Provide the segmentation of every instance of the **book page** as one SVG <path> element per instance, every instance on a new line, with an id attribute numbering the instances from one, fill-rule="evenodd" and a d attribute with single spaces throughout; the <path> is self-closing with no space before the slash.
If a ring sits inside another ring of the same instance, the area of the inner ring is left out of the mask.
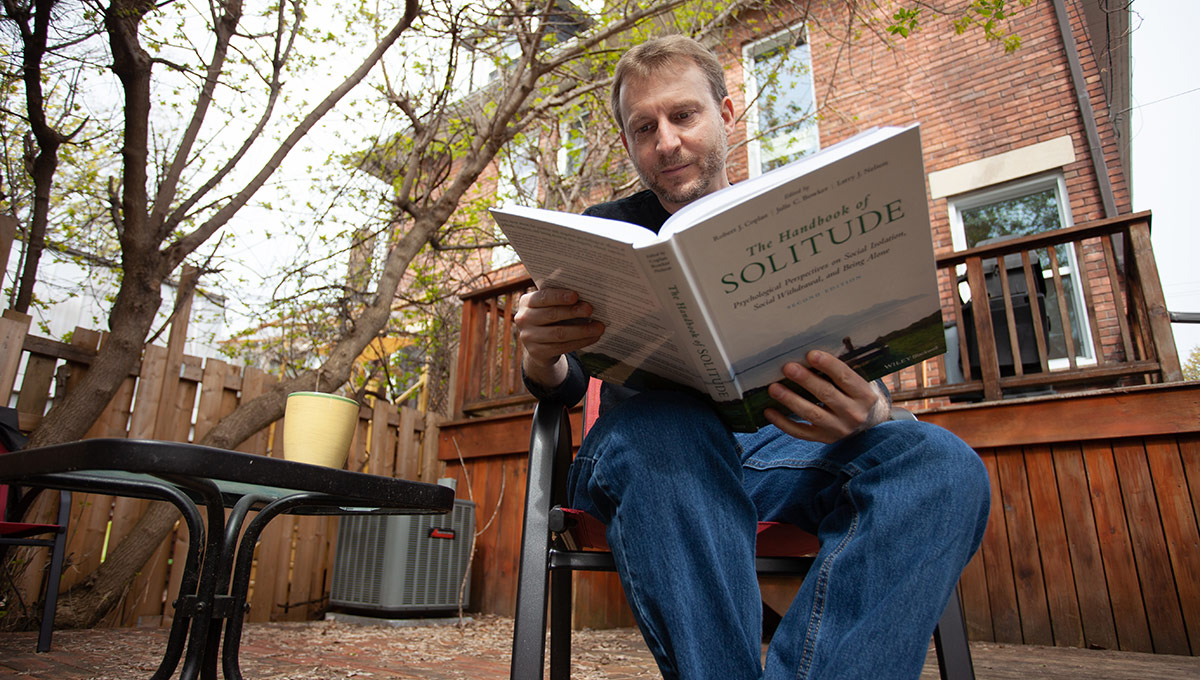
<path id="1" fill-rule="evenodd" d="M 562 288 L 575 291 L 594 308 L 593 318 L 605 324 L 606 331 L 599 341 L 580 353 L 592 355 L 585 363 L 602 378 L 623 382 L 640 369 L 663 374 L 673 380 L 687 379 L 692 372 L 686 357 L 675 343 L 676 332 L 643 271 L 642 259 L 628 243 L 576 228 L 580 223 L 589 223 L 606 233 L 610 226 L 620 235 L 644 242 L 653 242 L 655 234 L 643 228 L 612 220 L 523 208 L 519 211 L 493 209 L 492 214 L 516 250 L 521 254 L 524 265 L 539 288 Z M 636 231 L 644 232 L 651 237 L 638 236 Z"/>
<path id="2" fill-rule="evenodd" d="M 675 235 L 682 263 L 719 338 L 718 345 L 745 393 L 753 392 L 780 378 L 783 362 L 802 359 L 810 349 L 824 349 L 874 378 L 945 350 L 919 135 L 915 128 L 885 131 L 875 145 L 794 177 Z"/>

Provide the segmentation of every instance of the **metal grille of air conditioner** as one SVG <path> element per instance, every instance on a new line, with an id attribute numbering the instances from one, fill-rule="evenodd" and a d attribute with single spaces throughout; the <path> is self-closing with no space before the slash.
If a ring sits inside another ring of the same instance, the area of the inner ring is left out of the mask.
<path id="1" fill-rule="evenodd" d="M 338 539 L 331 588 L 332 598 L 358 603 L 379 602 L 383 578 L 386 541 L 386 522 L 394 517 L 381 515 L 365 515 L 361 516 L 343 516 L 339 518 Z"/>
<path id="2" fill-rule="evenodd" d="M 466 570 L 474 524 L 474 503 L 459 500 L 448 515 L 344 516 L 340 518 L 338 540 L 331 586 L 331 605 L 347 608 L 397 612 L 452 610 L 457 608 L 459 587 Z M 469 597 L 469 579 L 464 590 L 464 603 Z"/>

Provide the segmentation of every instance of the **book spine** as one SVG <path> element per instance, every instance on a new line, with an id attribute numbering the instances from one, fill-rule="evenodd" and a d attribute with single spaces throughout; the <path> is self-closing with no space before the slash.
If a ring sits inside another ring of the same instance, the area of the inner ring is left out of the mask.
<path id="1" fill-rule="evenodd" d="M 710 325 L 709 317 L 701 306 L 686 270 L 672 241 L 639 249 L 647 275 L 653 283 L 665 312 L 676 329 L 679 344 L 695 367 L 704 389 L 715 402 L 726 402 L 740 398 L 741 394 Z"/>

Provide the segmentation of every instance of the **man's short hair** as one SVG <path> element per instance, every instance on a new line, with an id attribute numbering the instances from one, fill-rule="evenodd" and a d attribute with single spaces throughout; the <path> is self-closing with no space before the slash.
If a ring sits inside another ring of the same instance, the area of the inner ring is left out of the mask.
<path id="1" fill-rule="evenodd" d="M 668 35 L 651 39 L 626 51 L 616 65 L 611 94 L 611 105 L 619 130 L 624 133 L 624 122 L 620 109 L 620 93 L 622 85 L 630 75 L 645 78 L 666 66 L 683 60 L 690 61 L 700 68 L 706 79 L 715 102 L 719 105 L 728 94 L 723 68 L 713 52 L 692 38 L 681 35 Z"/>

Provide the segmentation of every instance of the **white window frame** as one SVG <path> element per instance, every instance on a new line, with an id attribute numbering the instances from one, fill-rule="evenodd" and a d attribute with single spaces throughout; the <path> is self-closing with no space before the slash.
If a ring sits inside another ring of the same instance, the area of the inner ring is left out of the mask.
<path id="1" fill-rule="evenodd" d="M 809 58 L 807 78 L 810 90 L 813 94 L 814 110 L 816 106 L 816 92 L 812 66 L 811 43 L 808 43 L 806 26 L 802 23 L 782 30 L 765 38 L 746 44 L 743 48 L 742 60 L 743 78 L 746 100 L 748 104 L 745 117 L 746 125 L 748 160 L 748 173 L 751 178 L 762 174 L 762 145 L 759 137 L 759 116 L 758 103 L 759 87 L 755 73 L 754 62 L 756 57 L 777 47 L 786 42 L 796 42 L 802 39 L 809 47 Z M 820 148 L 819 126 L 813 122 L 812 129 L 815 140 L 814 151 Z M 791 153 L 792 148 L 783 153 Z"/>
<path id="2" fill-rule="evenodd" d="M 540 179 L 536 162 L 520 154 L 518 148 L 511 153 L 497 156 L 497 185 L 495 195 L 497 204 L 517 204 L 536 208 Z M 493 247 L 490 267 L 494 270 L 514 264 L 520 261 L 516 251 L 510 246 Z M 493 225 L 493 234 L 499 242 L 506 238 L 497 225 Z M 532 201 L 519 201 L 522 193 L 532 197 Z M 518 190 L 518 184 L 522 185 L 524 192 Z"/>
<path id="3" fill-rule="evenodd" d="M 1054 188 L 1057 200 L 1060 224 L 1063 229 L 1074 225 L 1065 180 L 1061 172 L 1053 171 L 998 185 L 986 187 L 956 196 L 951 196 L 947 199 L 952 242 L 955 252 L 967 249 L 965 230 L 962 220 L 962 212 L 990 204 L 1013 199 Z M 1082 286 L 1087 284 L 1079 274 L 1080 270 L 1074 248 L 1068 248 L 1067 262 L 1059 261 L 1059 275 L 1072 275 L 1074 283 L 1070 292 L 1072 303 L 1079 316 L 1078 323 L 1082 331 L 1081 337 L 1076 338 L 1076 365 L 1092 365 L 1096 363 L 1096 351 L 1093 345 L 1087 308 L 1083 300 Z M 1048 366 L 1052 370 L 1069 368 L 1070 363 L 1068 358 L 1049 359 Z M 1042 274 L 1047 281 L 1047 296 L 1053 292 L 1053 272 L 1044 267 Z M 965 265 L 958 265 L 958 274 L 965 273 Z"/>

